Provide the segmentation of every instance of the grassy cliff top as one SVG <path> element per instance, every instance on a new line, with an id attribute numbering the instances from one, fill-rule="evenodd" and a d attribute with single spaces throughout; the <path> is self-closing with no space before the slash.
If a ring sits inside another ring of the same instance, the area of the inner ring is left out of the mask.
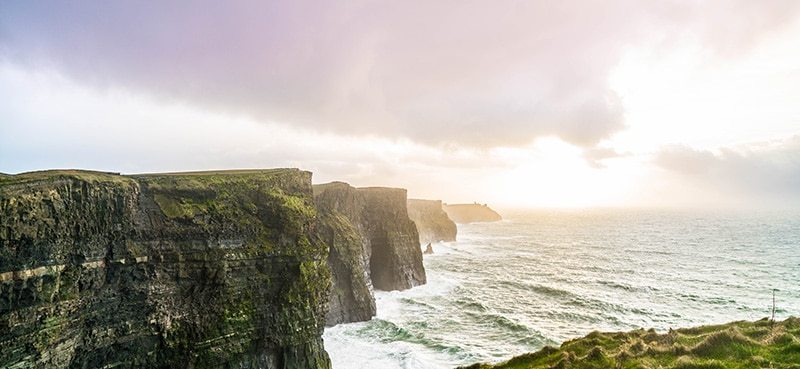
<path id="1" fill-rule="evenodd" d="M 14 175 L 4 175 L 0 176 L 0 185 L 6 185 L 55 180 L 64 179 L 74 179 L 89 182 L 128 182 L 131 180 L 117 173 L 96 171 L 84 170 L 75 170 L 70 169 L 66 170 L 47 170 L 21 173 Z"/>
<path id="2" fill-rule="evenodd" d="M 748 368 L 787 368 L 800 369 L 800 318 L 789 318 L 781 322 L 771 322 L 766 319 L 753 322 L 740 321 L 726 324 L 674 330 L 664 334 L 659 334 L 652 330 L 640 330 L 612 333 L 594 332 L 584 337 L 565 342 L 558 348 L 546 347 L 538 352 L 521 355 L 496 365 L 476 364 L 463 368 L 478 369 L 607 368 L 741 369 Z"/>
<path id="3" fill-rule="evenodd" d="M 133 174 L 129 176 L 136 177 L 153 177 L 168 176 L 175 177 L 214 176 L 227 176 L 270 175 L 274 175 L 292 173 L 298 173 L 302 171 L 296 168 L 295 168 L 273 168 L 269 169 L 242 169 L 222 170 L 200 171 L 174 172 Z"/>
<path id="4" fill-rule="evenodd" d="M 211 179 L 219 177 L 230 177 L 234 176 L 243 177 L 270 177 L 291 174 L 309 174 L 296 168 L 275 168 L 273 169 L 231 170 L 203 171 L 158 173 L 153 173 L 126 175 L 119 174 L 121 173 L 86 170 L 69 169 L 47 170 L 28 172 L 13 175 L 0 173 L 0 184 L 14 184 L 30 182 L 64 179 L 73 179 L 91 182 L 108 182 L 121 181 L 126 182 L 133 178 L 177 178 L 186 177 Z"/>

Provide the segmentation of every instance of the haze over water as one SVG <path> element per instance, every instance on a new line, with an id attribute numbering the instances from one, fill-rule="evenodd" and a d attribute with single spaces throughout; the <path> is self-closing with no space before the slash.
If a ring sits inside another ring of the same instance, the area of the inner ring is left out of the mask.
<path id="1" fill-rule="evenodd" d="M 433 246 L 436 253 L 425 257 L 428 285 L 401 292 L 377 292 L 378 316 L 373 321 L 340 325 L 325 330 L 325 343 L 335 368 L 449 368 L 478 361 L 496 362 L 599 330 L 611 331 L 653 327 L 658 330 L 766 317 L 771 313 L 772 289 L 777 289 L 777 319 L 800 313 L 800 212 L 749 212 L 595 210 L 512 213 L 502 222 L 459 225 L 458 242 Z"/>

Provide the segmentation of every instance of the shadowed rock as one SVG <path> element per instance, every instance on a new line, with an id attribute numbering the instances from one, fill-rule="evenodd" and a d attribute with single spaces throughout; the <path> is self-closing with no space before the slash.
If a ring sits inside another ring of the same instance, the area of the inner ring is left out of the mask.
<path id="1" fill-rule="evenodd" d="M 406 190 L 393 188 L 355 188 L 341 181 L 314 186 L 315 201 L 320 212 L 319 232 L 331 247 L 328 262 L 332 273 L 333 281 L 330 296 L 330 309 L 326 318 L 328 326 L 338 323 L 369 320 L 375 313 L 375 305 L 372 287 L 383 290 L 402 290 L 423 284 L 426 280 L 416 227 L 409 218 L 406 208 Z"/>
<path id="2" fill-rule="evenodd" d="M 366 203 L 362 195 L 354 188 L 343 182 L 335 182 L 327 184 L 314 186 L 315 199 L 319 212 L 318 218 L 319 222 L 318 231 L 322 239 L 331 247 L 327 261 L 332 274 L 332 283 L 329 296 L 329 307 L 325 323 L 329 326 L 345 322 L 366 321 L 375 315 L 376 309 L 372 288 L 369 265 L 371 250 L 370 241 L 366 234 L 366 220 L 364 210 Z"/>

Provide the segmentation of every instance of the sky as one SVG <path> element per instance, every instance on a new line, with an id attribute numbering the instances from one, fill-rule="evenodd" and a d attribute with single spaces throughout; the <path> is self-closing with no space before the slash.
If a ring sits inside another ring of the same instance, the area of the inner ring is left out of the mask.
<path id="1" fill-rule="evenodd" d="M 465 1 L 300 1 L 237 1 L 94 2 L 0 1 L 0 172 L 13 173 L 53 168 L 78 168 L 130 173 L 240 168 L 297 167 L 312 171 L 315 184 L 339 179 L 357 186 L 407 187 L 410 197 L 486 203 L 502 208 L 543 207 L 800 207 L 800 2 L 794 1 Z"/>

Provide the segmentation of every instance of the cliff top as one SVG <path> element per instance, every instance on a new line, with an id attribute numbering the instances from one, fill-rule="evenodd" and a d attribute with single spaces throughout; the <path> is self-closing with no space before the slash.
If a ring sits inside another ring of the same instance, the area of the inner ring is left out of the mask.
<path id="1" fill-rule="evenodd" d="M 205 177 L 222 176 L 249 176 L 253 175 L 262 176 L 273 176 L 283 174 L 310 173 L 294 168 L 276 168 L 270 169 L 228 170 L 204 171 L 174 172 L 134 174 L 126 175 L 115 172 L 108 172 L 88 170 L 68 169 L 34 171 L 21 173 L 14 175 L 0 173 L 0 184 L 13 184 L 47 180 L 63 179 L 70 178 L 90 182 L 127 181 L 131 178 L 176 177 L 197 177 L 201 176 Z"/>
<path id="2" fill-rule="evenodd" d="M 313 184 L 312 187 L 315 195 L 323 191 L 330 189 L 342 189 L 353 188 L 349 184 L 344 182 L 338 181 L 328 182 L 330 183 L 318 184 Z"/>
<path id="3" fill-rule="evenodd" d="M 408 201 L 409 205 L 426 205 L 441 206 L 443 201 L 439 200 L 417 199 L 415 199 L 409 198 L 407 201 Z"/>
<path id="4" fill-rule="evenodd" d="M 47 180 L 68 179 L 75 179 L 90 182 L 127 182 L 131 180 L 117 173 L 85 170 L 70 170 L 48 170 L 28 172 L 12 175 L 0 176 L 0 185 L 18 184 L 41 181 Z"/>
<path id="5" fill-rule="evenodd" d="M 378 187 L 374 186 L 370 187 L 354 187 L 349 184 L 345 182 L 337 181 L 321 184 L 314 184 L 313 187 L 315 194 L 326 190 L 333 189 L 338 189 L 351 188 L 359 191 L 365 193 L 387 192 L 401 194 L 406 197 L 407 190 L 403 188 L 387 187 Z"/>
<path id="6" fill-rule="evenodd" d="M 485 204 L 472 203 L 474 204 L 443 204 L 442 208 L 448 215 L 451 219 L 457 223 L 488 222 L 498 221 L 502 220 L 502 216 Z"/>
<path id="7" fill-rule="evenodd" d="M 462 207 L 466 208 L 470 207 L 470 208 L 474 207 L 483 208 L 488 208 L 490 207 L 486 204 L 473 203 L 471 204 L 466 203 L 458 204 L 451 204 L 445 203 L 444 206 L 451 207 Z"/>
<path id="8" fill-rule="evenodd" d="M 234 175 L 268 175 L 307 172 L 296 168 L 269 168 L 267 169 L 239 169 L 221 170 L 199 171 L 175 172 L 153 173 L 133 174 L 129 176 L 136 177 L 170 176 L 195 176 Z"/>
<path id="9" fill-rule="evenodd" d="M 673 330 L 665 334 L 658 334 L 653 330 L 639 330 L 612 333 L 594 332 L 584 337 L 565 342 L 558 348 L 546 347 L 538 352 L 520 355 L 497 365 L 475 364 L 464 369 L 523 369 L 558 368 L 703 368 L 723 369 L 744 368 L 794 368 L 793 364 L 800 363 L 800 318 L 789 318 L 781 322 L 771 322 L 766 319 L 753 322 L 742 321 L 725 324 Z"/>

